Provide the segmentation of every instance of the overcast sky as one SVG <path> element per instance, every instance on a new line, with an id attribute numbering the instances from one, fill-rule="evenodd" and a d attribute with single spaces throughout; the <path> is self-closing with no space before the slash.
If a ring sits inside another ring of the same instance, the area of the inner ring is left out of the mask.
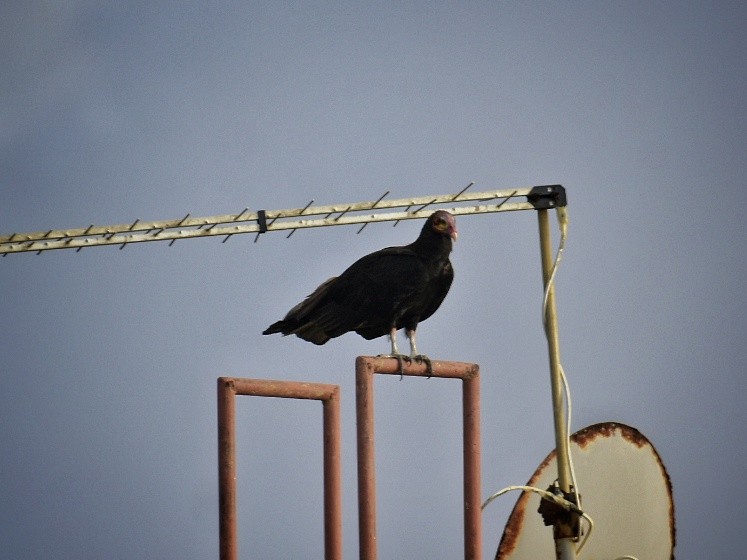
<path id="1" fill-rule="evenodd" d="M 747 9 L 739 2 L 290 3 L 270 2 L 4 2 L 0 12 L 0 234 L 217 214 L 359 201 L 456 192 L 473 180 L 475 191 L 560 183 L 567 187 L 571 222 L 567 250 L 557 278 L 561 353 L 574 396 L 573 429 L 609 419 L 640 429 L 656 446 L 671 476 L 677 509 L 677 558 L 737 558 L 747 547 L 747 502 L 741 482 L 747 469 L 745 302 L 746 50 Z M 2 335 L 0 339 L 0 541 L 4 557 L 29 559 L 172 558 L 201 560 L 219 555 L 215 381 L 218 376 L 275 378 L 339 384 L 343 392 L 344 556 L 357 557 L 354 358 L 388 351 L 387 339 L 368 341 L 350 333 L 319 348 L 294 337 L 263 337 L 260 332 L 326 279 L 370 251 L 413 241 L 422 223 L 387 224 L 299 231 L 289 240 L 282 234 L 192 240 L 9 256 L 0 260 Z M 454 286 L 443 305 L 418 331 L 419 349 L 437 359 L 479 363 L 482 374 L 484 494 L 525 481 L 554 444 L 546 347 L 541 324 L 541 285 L 536 214 L 531 212 L 459 217 Z M 458 381 L 377 378 L 377 456 L 380 558 L 457 558 L 462 555 L 461 406 Z M 315 403 L 243 398 L 239 403 L 240 547 L 244 558 L 317 558 L 322 556 L 321 407 Z M 495 501 L 484 517 L 485 557 L 492 558 L 516 495 Z"/>

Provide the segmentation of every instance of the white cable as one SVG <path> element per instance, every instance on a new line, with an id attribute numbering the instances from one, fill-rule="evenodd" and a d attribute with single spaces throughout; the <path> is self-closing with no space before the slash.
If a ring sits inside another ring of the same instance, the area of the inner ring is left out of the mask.
<path id="1" fill-rule="evenodd" d="M 590 517 L 581 511 L 581 497 L 577 482 L 571 449 L 570 436 L 571 432 L 572 402 L 569 384 L 563 367 L 559 360 L 558 370 L 563 386 L 566 408 L 566 432 L 568 439 L 568 462 L 571 486 L 576 495 L 578 503 L 576 506 L 577 512 L 589 522 L 589 531 L 579 545 L 576 552 L 578 555 L 588 540 L 593 526 L 593 522 Z M 547 312 L 550 291 L 554 288 L 555 280 L 559 265 L 562 259 L 568 235 L 568 216 L 566 207 L 557 208 L 557 215 L 560 232 L 560 240 L 543 296 L 542 312 L 543 324 L 546 336 L 549 340 L 549 329 Z"/>
<path id="2" fill-rule="evenodd" d="M 570 439 L 571 429 L 572 405 L 571 395 L 568 381 L 563 368 L 561 364 L 559 364 L 559 371 L 563 385 L 566 404 L 566 431 L 568 435 L 568 456 L 569 470 L 572 486 L 576 492 L 579 508 L 581 504 L 581 499 L 580 492 L 577 485 L 575 469 L 571 449 L 571 443 Z"/>
<path id="3" fill-rule="evenodd" d="M 483 510 L 494 500 L 500 496 L 510 491 L 518 490 L 535 493 L 544 498 L 549 500 L 568 511 L 573 511 L 578 514 L 588 522 L 588 530 L 577 548 L 576 553 L 580 552 L 590 537 L 594 527 L 594 523 L 592 519 L 588 514 L 584 512 L 575 504 L 566 499 L 547 490 L 529 486 L 521 485 L 511 485 L 489 496 L 482 505 L 481 509 Z"/>
<path id="4" fill-rule="evenodd" d="M 557 217 L 561 235 L 556 255 L 551 270 L 550 275 L 546 284 L 543 297 L 542 314 L 543 321 L 546 337 L 549 337 L 547 318 L 547 310 L 550 290 L 554 287 L 556 274 L 564 252 L 568 231 L 568 216 L 566 207 L 561 207 L 557 209 Z M 569 468 L 572 486 L 576 492 L 580 504 L 580 493 L 578 489 L 570 446 L 572 402 L 568 381 L 561 363 L 558 363 L 559 372 L 563 385 L 565 395 L 567 432 L 569 438 L 568 447 Z"/>
<path id="5" fill-rule="evenodd" d="M 522 490 L 528 492 L 533 492 L 553 502 L 568 511 L 574 511 L 579 514 L 582 513 L 576 505 L 568 500 L 547 490 L 525 485 L 511 485 L 489 496 L 482 505 L 480 509 L 484 510 L 493 500 L 510 491 Z"/>
<path id="6" fill-rule="evenodd" d="M 557 214 L 559 225 L 561 235 L 557 252 L 552 266 L 550 275 L 544 293 L 542 310 L 543 312 L 543 323 L 546 333 L 548 328 L 547 321 L 547 310 L 550 288 L 554 285 L 555 277 L 559 265 L 563 255 L 567 238 L 568 228 L 568 217 L 566 207 L 557 208 Z"/>

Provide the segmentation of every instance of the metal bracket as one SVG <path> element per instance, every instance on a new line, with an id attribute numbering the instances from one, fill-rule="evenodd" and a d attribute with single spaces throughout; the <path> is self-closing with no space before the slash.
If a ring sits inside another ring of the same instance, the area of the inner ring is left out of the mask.
<path id="1" fill-rule="evenodd" d="M 257 220 L 259 228 L 258 234 L 266 233 L 268 229 L 267 225 L 266 210 L 258 210 L 257 215 Z"/>
<path id="2" fill-rule="evenodd" d="M 540 501 L 538 512 L 542 517 L 545 525 L 554 527 L 554 539 L 569 538 L 577 538 L 580 534 L 580 520 L 578 504 L 578 497 L 575 491 L 563 492 L 556 481 L 547 488 L 548 492 L 565 500 L 574 506 L 572 509 L 543 497 Z"/>
<path id="3" fill-rule="evenodd" d="M 533 205 L 535 209 L 551 209 L 561 207 L 565 207 L 567 203 L 566 193 L 565 188 L 561 185 L 557 184 L 555 185 L 537 186 L 533 187 L 527 195 L 528 202 Z"/>

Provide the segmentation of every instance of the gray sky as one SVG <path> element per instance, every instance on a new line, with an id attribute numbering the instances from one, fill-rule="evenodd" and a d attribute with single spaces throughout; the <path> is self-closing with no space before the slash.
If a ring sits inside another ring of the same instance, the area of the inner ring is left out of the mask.
<path id="1" fill-rule="evenodd" d="M 0 190 L 0 232 L 9 233 L 223 213 L 369 200 L 455 192 L 474 179 L 476 191 L 561 182 L 568 190 L 571 228 L 558 286 L 562 357 L 574 394 L 574 429 L 609 419 L 636 426 L 655 444 L 671 475 L 675 493 L 678 558 L 734 558 L 747 547 L 745 492 L 732 487 L 747 471 L 745 394 L 745 241 L 745 42 L 746 9 L 738 3 L 409 3 L 220 3 L 165 4 L 79 1 L 66 3 L 6 2 L 0 10 Z M 0 260 L 2 335 L 0 346 L 0 541 L 7 558 L 210 558 L 218 555 L 215 377 L 221 376 L 277 378 L 340 384 L 343 394 L 345 557 L 357 557 L 354 395 L 354 357 L 385 352 L 389 343 L 347 335 L 321 346 L 259 333 L 321 282 L 369 251 L 414 240 L 420 222 L 368 226 L 299 231 L 288 240 L 283 234 L 188 241 L 9 256 Z M 536 216 L 531 212 L 459 218 L 454 287 L 439 312 L 419 328 L 419 347 L 433 358 L 480 363 L 482 375 L 484 493 L 525 481 L 553 445 L 547 358 L 540 318 L 541 292 Z M 377 379 L 377 457 L 380 558 L 456 558 L 462 554 L 460 397 L 457 381 Z M 245 558 L 322 557 L 321 407 L 311 402 L 239 401 L 241 549 Z M 484 515 L 485 556 L 492 557 L 515 498 L 509 495 Z"/>

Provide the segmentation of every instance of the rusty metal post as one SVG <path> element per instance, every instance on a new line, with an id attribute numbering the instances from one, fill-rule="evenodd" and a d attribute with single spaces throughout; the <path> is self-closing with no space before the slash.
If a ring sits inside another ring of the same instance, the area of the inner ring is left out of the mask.
<path id="1" fill-rule="evenodd" d="M 220 539 L 220 560 L 238 560 L 236 501 L 236 486 L 235 395 L 242 395 L 321 400 L 323 405 L 323 413 L 325 544 L 325 560 L 342 560 L 342 516 L 340 418 L 340 396 L 339 386 L 326 384 L 220 377 L 218 381 L 219 491 Z"/>
<path id="2" fill-rule="evenodd" d="M 374 372 L 374 365 L 371 361 L 359 356 L 356 360 L 356 402 L 358 470 L 359 538 L 359 554 L 360 560 L 376 560 L 377 556 L 376 525 L 376 508 L 374 442 L 374 406 L 372 377 Z"/>
<path id="3" fill-rule="evenodd" d="M 217 405 L 218 415 L 219 495 L 219 520 L 220 560 L 237 560 L 236 486 L 235 439 L 235 392 L 233 380 L 218 378 L 218 401 Z"/>
<path id="4" fill-rule="evenodd" d="M 478 370 L 475 365 L 475 373 L 469 377 L 463 377 L 463 427 L 464 481 L 464 533 L 465 559 L 479 560 L 482 556 L 481 511 L 481 450 L 480 427 L 480 391 Z"/>
<path id="5" fill-rule="evenodd" d="M 324 492 L 324 501 L 325 521 L 324 525 L 325 537 L 325 558 L 342 560 L 343 555 L 342 544 L 342 487 L 341 454 L 341 413 L 339 388 L 337 386 L 331 396 L 323 400 L 323 420 Z"/>
<path id="6" fill-rule="evenodd" d="M 373 374 L 382 374 L 463 379 L 463 428 L 464 492 L 464 537 L 465 559 L 480 560 L 482 556 L 480 410 L 479 367 L 475 364 L 433 361 L 432 372 L 428 372 L 424 364 L 407 364 L 401 373 L 397 359 L 360 356 L 356 359 L 356 391 L 358 470 L 360 560 L 377 560 L 375 468 Z"/>

